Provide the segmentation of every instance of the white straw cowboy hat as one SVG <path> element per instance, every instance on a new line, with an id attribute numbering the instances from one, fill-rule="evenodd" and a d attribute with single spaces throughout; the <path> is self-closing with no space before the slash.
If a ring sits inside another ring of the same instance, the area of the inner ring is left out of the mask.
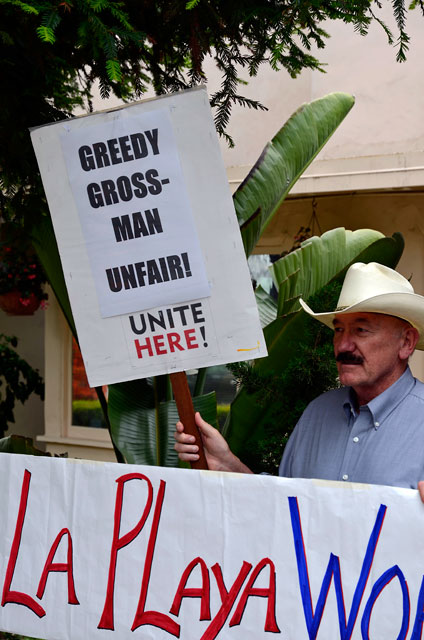
<path id="1" fill-rule="evenodd" d="M 347 313 L 370 312 L 394 316 L 405 320 L 417 329 L 420 335 L 416 348 L 424 350 L 424 297 L 414 293 L 414 289 L 407 279 L 392 269 L 380 264 L 373 262 L 366 264 L 358 262 L 352 265 L 347 271 L 335 312 L 315 313 L 301 298 L 299 301 L 304 310 L 310 315 L 331 328 L 332 329 L 334 316 Z"/>

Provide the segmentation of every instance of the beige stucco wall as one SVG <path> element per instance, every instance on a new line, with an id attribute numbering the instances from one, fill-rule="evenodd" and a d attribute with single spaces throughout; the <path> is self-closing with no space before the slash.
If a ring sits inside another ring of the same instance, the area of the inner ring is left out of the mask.
<path id="1" fill-rule="evenodd" d="M 384 32 L 376 23 L 371 26 L 368 36 L 363 37 L 353 31 L 353 27 L 342 23 L 330 23 L 327 29 L 331 36 L 324 50 L 318 52 L 319 59 L 328 64 L 326 73 L 303 71 L 299 78 L 292 80 L 285 71 L 275 72 L 268 67 L 262 67 L 257 78 L 250 81 L 250 87 L 239 89 L 254 98 L 259 99 L 270 109 L 266 113 L 235 107 L 229 129 L 236 143 L 235 149 L 229 149 L 222 143 L 224 159 L 227 166 L 248 166 L 254 162 L 265 144 L 300 104 L 320 97 L 334 91 L 343 91 L 353 94 L 356 99 L 356 104 L 339 129 L 322 151 L 318 159 L 339 158 L 407 153 L 424 150 L 424 77 L 422 71 L 422 62 L 424 58 L 423 17 L 417 9 L 408 13 L 407 29 L 411 39 L 407 62 L 400 64 L 395 61 L 396 49 L 388 45 Z M 389 25 L 393 27 L 391 3 L 383 3 L 382 15 Z M 213 73 L 209 88 L 211 93 L 218 83 L 217 73 Z M 239 75 L 248 80 L 247 74 L 242 71 Z"/>
<path id="2" fill-rule="evenodd" d="M 9 316 L 0 309 L 0 333 L 10 336 L 18 336 L 18 342 L 17 352 L 25 360 L 44 377 L 45 370 L 44 351 L 44 310 L 37 310 L 33 316 Z M 44 406 L 39 397 L 33 394 L 23 406 L 19 401 L 15 406 L 15 424 L 10 427 L 6 435 L 14 434 L 34 437 L 38 434 L 43 433 L 44 427 Z M 4 394 L 4 387 L 0 386 L 0 393 Z"/>

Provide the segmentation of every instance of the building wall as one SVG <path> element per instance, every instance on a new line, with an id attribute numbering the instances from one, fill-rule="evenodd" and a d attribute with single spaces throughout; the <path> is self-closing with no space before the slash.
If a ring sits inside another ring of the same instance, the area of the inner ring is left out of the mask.
<path id="1" fill-rule="evenodd" d="M 342 91 L 355 95 L 356 101 L 354 108 L 322 151 L 318 159 L 342 158 L 399 154 L 424 150 L 424 131 L 422 115 L 424 111 L 424 77 L 422 73 L 422 62 L 424 55 L 423 16 L 416 10 L 408 13 L 407 29 L 411 39 L 407 62 L 396 63 L 396 49 L 389 46 L 382 28 L 376 23 L 371 26 L 368 36 L 363 37 L 355 33 L 352 26 L 341 23 L 330 23 L 327 30 L 331 35 L 324 50 L 317 52 L 318 58 L 328 65 L 325 73 L 306 70 L 296 79 L 291 79 L 285 71 L 276 73 L 268 67 L 262 67 L 257 78 L 249 81 L 250 87 L 240 87 L 249 96 L 261 100 L 269 109 L 267 113 L 235 107 L 229 129 L 236 143 L 235 149 L 228 149 L 224 142 L 222 146 L 226 167 L 251 166 L 266 143 L 301 104 L 335 91 Z M 381 14 L 396 34 L 390 3 L 383 3 L 384 9 Z M 217 73 L 213 73 L 209 88 L 211 94 L 218 83 Z M 240 72 L 241 77 L 248 80 L 247 73 Z"/>
<path id="2" fill-rule="evenodd" d="M 16 336 L 18 340 L 17 353 L 35 369 L 39 369 L 40 375 L 44 377 L 45 370 L 44 349 L 44 311 L 40 309 L 31 316 L 9 316 L 0 309 L 0 332 L 8 336 Z M 14 434 L 28 436 L 33 438 L 44 431 L 44 404 L 39 397 L 33 394 L 23 405 L 17 401 L 15 405 L 15 424 L 11 425 L 6 435 Z M 4 387 L 0 386 L 0 394 L 2 396 Z"/>

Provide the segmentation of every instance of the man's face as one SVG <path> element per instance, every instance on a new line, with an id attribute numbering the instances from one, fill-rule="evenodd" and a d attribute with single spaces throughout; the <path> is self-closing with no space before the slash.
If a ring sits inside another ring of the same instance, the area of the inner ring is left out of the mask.
<path id="1" fill-rule="evenodd" d="M 404 352 L 404 337 L 408 324 L 395 317 L 374 313 L 352 313 L 337 315 L 334 320 L 334 348 L 340 381 L 343 385 L 352 386 L 358 396 L 360 404 L 364 404 L 383 391 L 400 377 L 405 369 L 407 361 Z"/>

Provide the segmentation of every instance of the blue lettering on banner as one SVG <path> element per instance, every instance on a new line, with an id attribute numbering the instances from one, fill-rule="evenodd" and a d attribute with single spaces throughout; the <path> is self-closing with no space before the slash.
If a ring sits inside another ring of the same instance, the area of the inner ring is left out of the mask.
<path id="1" fill-rule="evenodd" d="M 339 558 L 331 553 L 314 613 L 305 551 L 298 503 L 296 497 L 288 497 L 298 572 L 299 582 L 305 619 L 308 633 L 310 640 L 316 639 L 324 610 L 332 578 L 334 577 L 334 585 L 336 596 L 341 640 L 350 640 L 356 621 L 359 609 L 371 568 L 382 527 L 387 507 L 384 505 L 380 505 L 375 524 L 371 533 L 360 574 L 354 594 L 347 624 L 345 610 Z M 369 620 L 373 603 L 381 590 L 381 588 L 372 600 L 374 589 L 369 599 L 370 609 L 366 611 Z M 405 637 L 400 635 L 398 640 Z"/>

